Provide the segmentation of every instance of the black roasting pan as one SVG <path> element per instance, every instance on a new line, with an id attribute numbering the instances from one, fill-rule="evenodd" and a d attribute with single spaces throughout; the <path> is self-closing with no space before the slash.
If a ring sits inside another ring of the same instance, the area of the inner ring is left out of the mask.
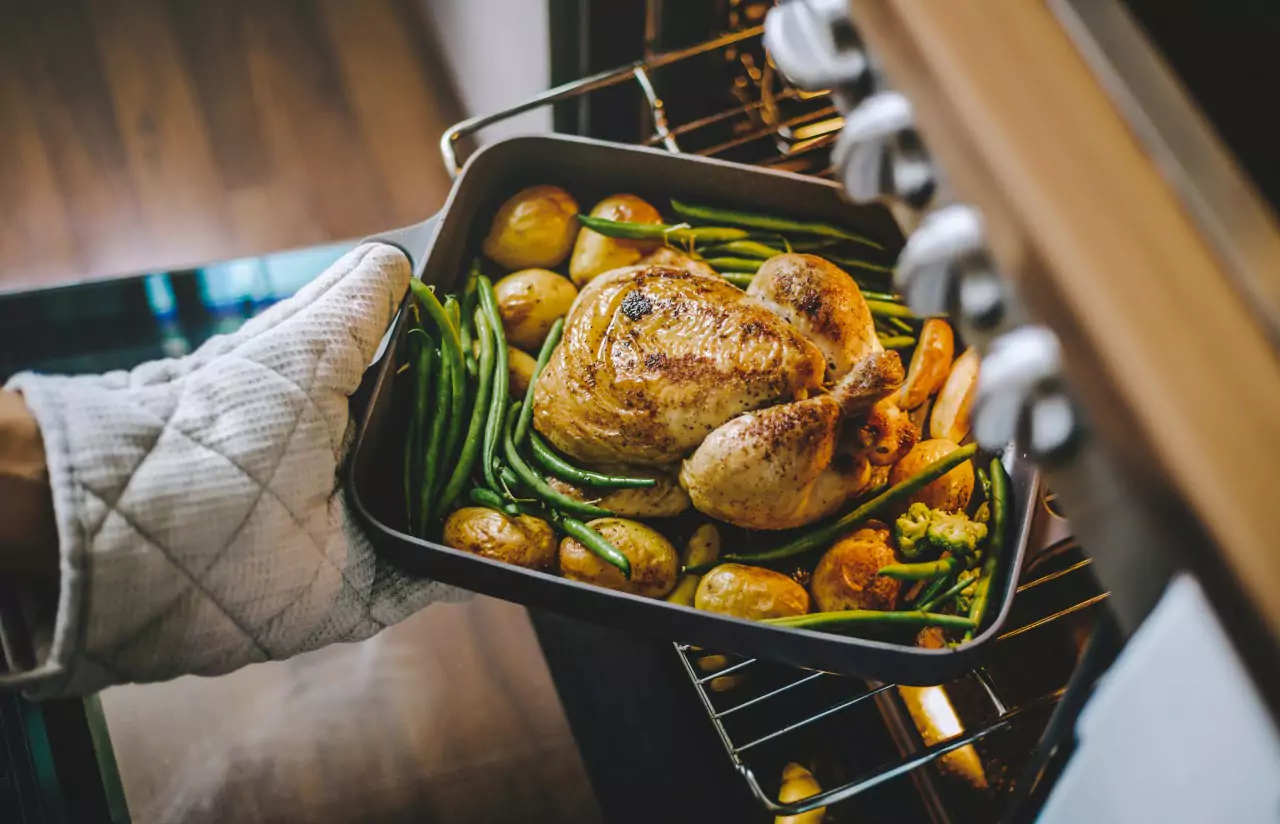
<path id="1" fill-rule="evenodd" d="M 412 536 L 406 533 L 402 486 L 402 447 L 408 412 L 407 398 L 393 379 L 404 329 L 402 312 L 376 365 L 368 411 L 359 427 L 348 464 L 347 493 L 353 509 L 383 556 L 406 571 L 481 593 L 591 621 L 710 648 L 876 680 L 921 685 L 941 684 L 966 672 L 997 634 L 1007 615 L 1032 526 L 1038 478 L 1032 464 L 1005 450 L 1016 505 L 1013 541 L 1006 549 L 988 613 L 993 619 L 979 636 L 960 646 L 935 651 L 883 641 L 765 625 L 587 585 L 479 557 Z M 888 263 L 901 245 L 901 235 L 886 209 L 853 205 L 842 198 L 838 186 L 823 180 L 722 161 L 566 136 L 530 136 L 508 139 L 475 152 L 461 172 L 440 214 L 421 223 L 377 237 L 401 247 L 413 261 L 415 274 L 444 291 L 454 289 L 483 238 L 493 213 L 503 200 L 528 185 L 556 184 L 571 192 L 585 208 L 606 195 L 627 190 L 661 207 L 671 197 L 837 223 L 885 241 Z"/>

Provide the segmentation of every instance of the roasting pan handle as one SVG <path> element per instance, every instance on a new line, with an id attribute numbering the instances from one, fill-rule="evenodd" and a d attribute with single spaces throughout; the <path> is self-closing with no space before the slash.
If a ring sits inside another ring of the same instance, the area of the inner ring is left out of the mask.
<path id="1" fill-rule="evenodd" d="M 378 242 L 396 246 L 409 258 L 414 278 L 421 278 L 429 252 L 434 243 L 439 222 L 438 213 L 418 223 L 384 232 L 364 238 L 361 242 Z M 375 364 L 381 359 L 399 323 L 393 321 L 377 347 L 370 365 Z M 362 400 L 358 408 L 363 408 L 363 401 L 367 399 L 367 387 L 362 386 L 363 392 L 359 391 L 353 398 L 353 408 L 357 397 Z M 365 378 L 372 375 L 375 370 L 369 370 Z"/>
<path id="2" fill-rule="evenodd" d="M 437 214 L 415 224 L 387 231 L 366 238 L 361 242 L 380 242 L 398 247 L 410 260 L 414 277 L 421 277 L 429 251 L 434 242 L 439 222 Z"/>

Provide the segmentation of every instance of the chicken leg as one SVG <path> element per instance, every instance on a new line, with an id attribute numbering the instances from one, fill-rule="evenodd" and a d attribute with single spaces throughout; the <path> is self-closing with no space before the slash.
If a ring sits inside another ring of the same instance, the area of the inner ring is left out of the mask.
<path id="1" fill-rule="evenodd" d="M 752 529 L 775 530 L 799 527 L 835 513 L 869 485 L 872 469 L 865 458 L 839 453 L 837 446 L 844 420 L 867 413 L 877 401 L 898 390 L 905 376 L 898 353 L 879 351 L 860 359 L 830 393 L 775 406 L 736 417 L 713 431 L 682 465 L 680 480 L 698 510 L 721 520 Z"/>

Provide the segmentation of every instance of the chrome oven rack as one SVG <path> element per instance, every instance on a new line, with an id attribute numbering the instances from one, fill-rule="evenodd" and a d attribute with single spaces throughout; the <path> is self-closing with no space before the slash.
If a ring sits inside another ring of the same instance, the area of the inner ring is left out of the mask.
<path id="1" fill-rule="evenodd" d="M 902 701 L 899 687 L 716 653 L 681 644 L 674 645 L 727 755 L 765 811 L 775 815 L 791 815 L 827 805 L 827 821 L 843 820 L 839 804 L 902 777 L 913 781 L 928 820 L 943 822 L 997 818 L 1014 782 L 1001 778 L 976 792 L 947 777 L 939 767 L 949 754 L 1006 737 L 1038 735 L 1061 697 L 1107 593 L 1100 590 L 1063 520 L 1053 510 L 1052 496 L 1046 496 L 1038 553 L 1029 554 L 1008 628 L 1000 637 L 991 658 L 1018 644 L 1015 660 L 1025 655 L 1026 641 L 1056 649 L 1057 683 L 1011 698 L 997 660 L 940 689 L 979 696 L 956 719 L 959 728 L 945 738 L 926 743 Z M 506 109 L 459 122 L 444 132 L 439 145 L 446 168 L 456 177 L 464 161 L 460 150 L 481 130 L 528 111 L 630 83 L 637 85 L 646 107 L 650 133 L 639 142 L 673 151 L 711 156 L 821 176 L 830 176 L 829 152 L 844 122 L 825 95 L 804 94 L 789 86 L 772 67 L 760 44 L 763 27 L 757 24 L 687 48 L 650 55 L 634 63 L 563 84 Z M 733 77 L 722 109 L 681 120 L 661 97 L 662 81 L 671 71 L 695 72 L 700 60 Z M 886 730 L 896 757 L 861 764 L 846 754 L 812 756 L 822 732 L 844 727 L 854 715 L 865 715 Z M 825 789 L 819 795 L 783 805 L 776 800 L 781 766 L 788 761 L 814 761 L 816 774 Z M 1026 748 L 1011 761 L 1030 756 Z"/>

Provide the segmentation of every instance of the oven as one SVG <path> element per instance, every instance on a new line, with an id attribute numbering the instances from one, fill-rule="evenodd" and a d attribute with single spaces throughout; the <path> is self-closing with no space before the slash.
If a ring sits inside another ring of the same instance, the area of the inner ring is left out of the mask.
<path id="1" fill-rule="evenodd" d="M 1273 438 L 1241 439 L 1280 417 L 1271 386 L 1245 392 L 1198 369 L 1170 368 L 1168 351 L 1195 344 L 1229 351 L 1227 377 L 1265 382 L 1274 373 L 1280 241 L 1273 214 L 1280 194 L 1276 125 L 1247 113 L 1280 70 L 1268 56 L 1280 24 L 1264 2 L 1203 10 L 1138 0 L 942 2 L 938 0 L 795 0 L 790 62 L 763 47 L 770 0 L 549 0 L 550 91 L 460 123 L 444 136 L 441 160 L 452 170 L 497 126 L 524 112 L 549 109 L 554 130 L 820 176 L 889 203 L 908 240 L 937 238 L 940 213 L 977 215 L 981 233 L 942 237 L 940 256 L 919 263 L 908 286 L 913 301 L 968 299 L 996 296 L 1001 310 L 985 337 L 990 365 L 1005 379 L 988 400 L 996 429 L 1037 445 L 1046 481 L 1035 503 L 1035 526 L 1010 616 L 981 664 L 952 682 L 917 688 L 857 679 L 630 634 L 531 610 L 534 628 L 606 822 L 766 821 L 822 805 L 828 822 L 922 822 L 1223 820 L 1191 805 L 1169 815 L 1177 781 L 1211 802 L 1236 803 L 1234 821 L 1280 806 L 1276 616 L 1277 549 L 1265 536 L 1266 503 L 1280 460 Z M 7 739 L 35 742 L 0 761 L 0 799 L 43 799 L 61 782 L 68 820 L 127 820 L 123 797 L 96 699 L 33 706 L 4 695 L 0 717 Z M 811 770 L 824 795 L 780 800 L 781 774 L 789 762 Z M 1222 407 L 1201 403 L 1233 392 L 1243 400 L 1231 426 L 1214 426 Z M 1040 322 L 1055 336 L 1001 337 Z M 125 315 L 150 318 L 140 287 Z M 1130 381 L 1115 370 L 1112 355 L 1143 370 Z M 1188 313 L 1187 295 L 1213 316 L 1207 325 Z M 1097 166 L 1091 175 L 1073 164 L 1082 155 Z M 125 352 L 128 362 L 168 351 Z"/>
<path id="2" fill-rule="evenodd" d="M 978 667 L 954 682 L 921 688 L 854 679 L 676 643 L 664 649 L 617 633 L 538 614 L 534 621 L 609 820 L 764 820 L 826 806 L 825 821 L 964 821 L 1079 820 L 1087 812 L 1141 809 L 1152 801 L 1136 789 L 1126 801 L 1080 802 L 1117 793 L 1097 773 L 1115 765 L 1115 737 L 1125 735 L 1124 706 L 1141 694 L 1134 671 L 1181 654 L 1167 647 L 1179 621 L 1220 622 L 1219 649 L 1203 665 L 1250 673 L 1241 694 L 1191 690 L 1198 713 L 1237 698 L 1250 708 L 1224 741 L 1252 726 L 1263 761 L 1201 776 L 1275 770 L 1275 636 L 1266 627 L 1269 598 L 1240 577 L 1276 561 L 1225 550 L 1188 490 L 1151 475 L 1170 458 L 1133 431 L 1142 412 L 1088 371 L 1099 362 L 1097 332 L 1067 310 L 1075 270 L 1034 247 L 1038 228 L 1000 202 L 999 161 L 981 158 L 974 132 L 998 145 L 997 122 L 966 122 L 961 78 L 938 75 L 950 64 L 923 51 L 934 47 L 964 68 L 966 37 L 1012 56 L 1046 36 L 1073 62 L 1074 82 L 1099 82 L 1115 122 L 1159 168 L 1167 197 L 1211 249 L 1223 280 L 1204 284 L 1241 298 L 1252 310 L 1236 320 L 1274 343 L 1276 242 L 1273 163 L 1256 148 L 1257 133 L 1239 127 L 1239 87 L 1209 80 L 1208 59 L 1253 72 L 1266 27 L 1239 38 L 1234 60 L 1224 54 L 1225 32 L 1209 38 L 1208 54 L 1194 54 L 1187 43 L 1195 12 L 1164 19 L 1143 3 L 1058 2 L 1028 14 L 1010 7 L 1005 24 L 973 37 L 981 12 L 938 13 L 917 3 L 827 2 L 795 0 L 764 25 L 775 3 L 764 0 L 649 3 L 553 3 L 553 74 L 563 83 L 516 105 L 459 123 L 441 141 L 443 160 L 456 173 L 473 139 L 514 115 L 551 105 L 557 130 L 837 179 L 859 200 L 886 200 L 909 239 L 897 280 L 927 309 L 966 312 L 999 380 L 981 404 L 986 425 L 1031 447 L 1048 471 L 1013 611 L 994 648 Z M 1104 704 L 1118 731 L 1083 748 L 1076 721 L 1109 667 L 1115 673 Z M 811 769 L 823 791 L 818 800 L 779 799 L 782 770 L 791 761 Z M 1152 735 L 1148 747 L 1194 748 L 1198 727 L 1155 732 L 1135 722 L 1133 735 Z M 653 775 L 666 786 L 651 799 L 636 798 L 620 774 Z M 1275 800 L 1265 789 L 1238 809 L 1264 810 Z M 1049 64 L 1047 79 L 1067 83 L 1068 72 Z M 980 227 L 957 235 L 952 225 L 961 217 Z M 635 708 L 622 719 L 608 717 L 620 701 Z M 995 65 L 968 67 L 976 84 Z M 1273 360 L 1257 362 L 1257 381 L 1269 375 Z M 1056 799 L 1048 801 L 1065 769 L 1070 775 Z M 1149 625 L 1126 658 L 1126 641 Z M 1243 9 L 1232 31 L 1248 26 Z"/>

